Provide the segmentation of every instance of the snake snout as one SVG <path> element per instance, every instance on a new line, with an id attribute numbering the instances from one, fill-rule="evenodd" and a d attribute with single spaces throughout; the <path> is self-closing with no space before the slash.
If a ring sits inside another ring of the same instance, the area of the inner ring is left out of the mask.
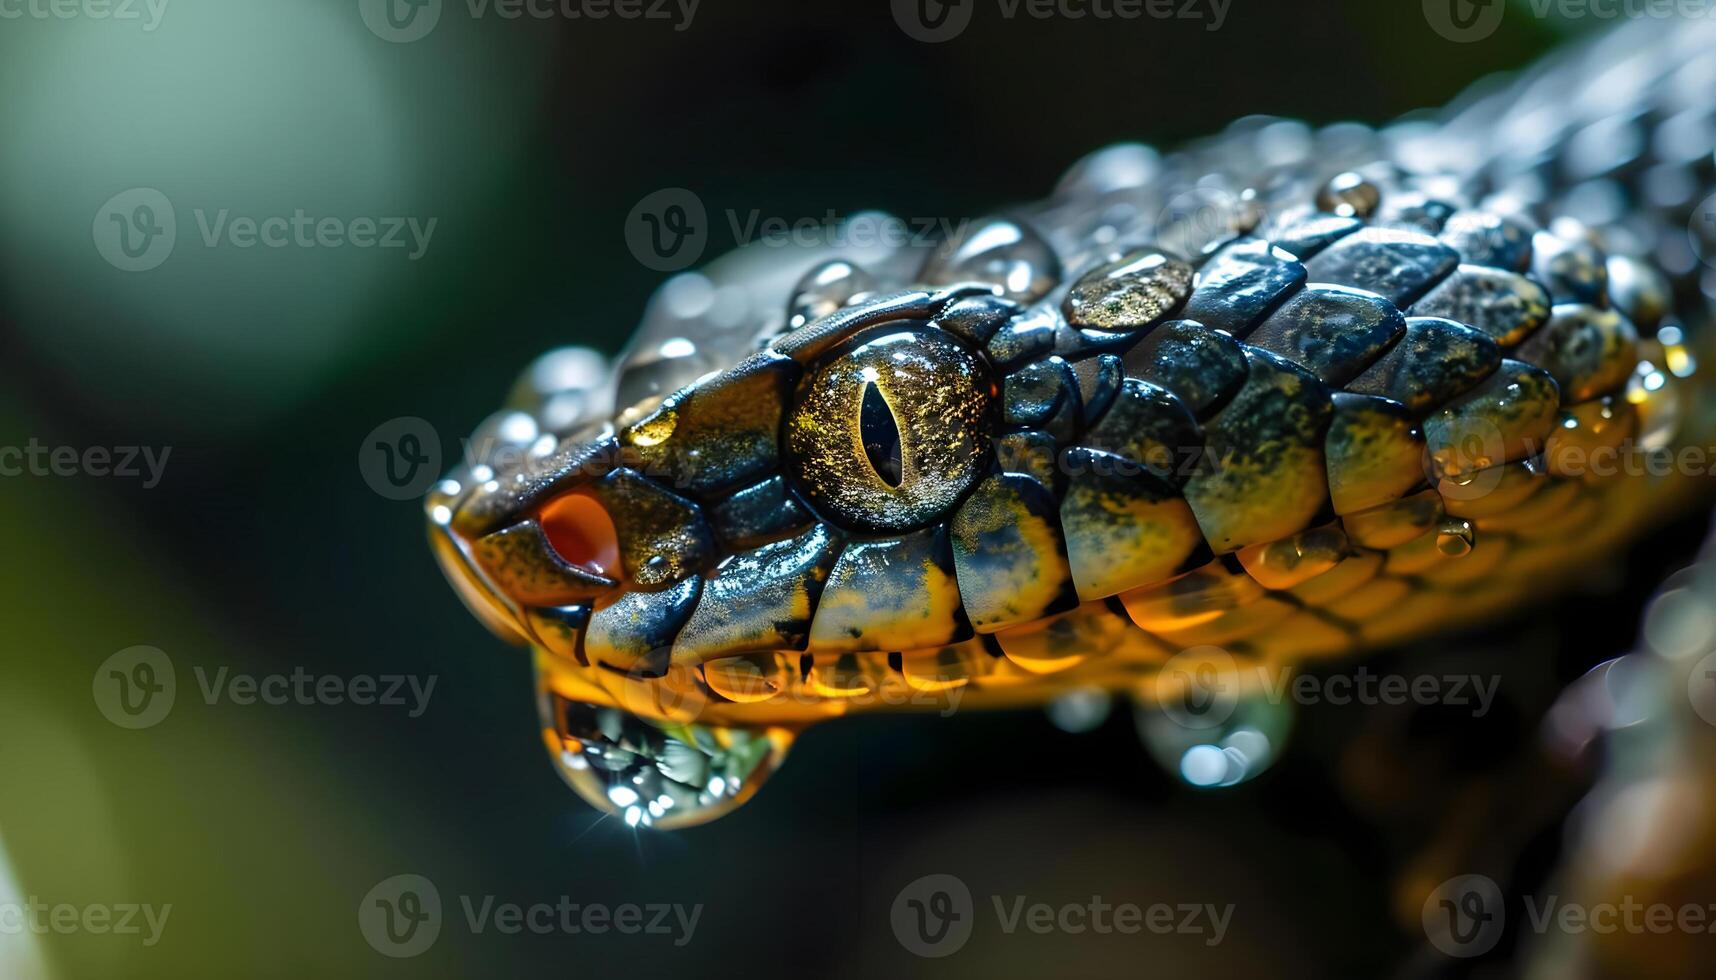
<path id="1" fill-rule="evenodd" d="M 425 502 L 434 549 L 444 573 L 472 611 L 497 634 L 515 643 L 536 639 L 529 622 L 531 609 L 585 606 L 618 590 L 621 584 L 621 539 L 609 506 L 593 489 L 618 468 L 618 446 L 606 429 L 589 438 L 511 447 L 511 452 L 490 451 L 451 474 L 432 490 Z"/>

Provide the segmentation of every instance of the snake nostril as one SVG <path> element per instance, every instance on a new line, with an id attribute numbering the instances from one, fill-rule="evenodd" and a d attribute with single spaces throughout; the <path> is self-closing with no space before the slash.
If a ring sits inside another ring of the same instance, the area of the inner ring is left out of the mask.
<path id="1" fill-rule="evenodd" d="M 620 573 L 619 542 L 614 522 L 602 504 L 591 495 L 580 490 L 560 496 L 543 507 L 539 517 L 539 524 L 555 552 L 568 563 L 608 578 L 618 578 Z"/>

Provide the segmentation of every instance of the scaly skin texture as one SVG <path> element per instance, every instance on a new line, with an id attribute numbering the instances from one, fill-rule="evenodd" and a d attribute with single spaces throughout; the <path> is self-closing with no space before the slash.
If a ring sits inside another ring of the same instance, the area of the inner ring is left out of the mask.
<path id="1" fill-rule="evenodd" d="M 1672 455 L 1712 429 L 1697 364 L 1708 333 L 1693 211 L 1712 189 L 1713 31 L 1638 23 L 1442 114 L 1373 130 L 1251 118 L 1165 159 L 1137 144 L 1107 148 L 1077 164 L 1046 201 L 971 223 L 938 248 L 843 247 L 761 257 L 739 253 L 663 287 L 629 353 L 610 372 L 566 370 L 570 353 L 552 355 L 522 382 L 515 412 L 485 426 L 493 457 L 451 475 L 428 499 L 435 550 L 461 594 L 496 632 L 534 647 L 549 752 L 581 794 L 638 822 L 689 823 L 726 811 L 754 790 L 804 724 L 858 710 L 1030 706 L 1090 686 L 1160 699 L 1210 663 L 1281 668 L 1473 624 L 1557 588 L 1708 485 L 1707 464 Z M 569 554 L 549 515 L 570 494 L 600 503 L 614 558 Z"/>

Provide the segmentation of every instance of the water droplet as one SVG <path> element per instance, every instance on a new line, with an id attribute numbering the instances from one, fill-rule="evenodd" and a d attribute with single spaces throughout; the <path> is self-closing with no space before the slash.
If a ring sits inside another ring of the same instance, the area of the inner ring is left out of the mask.
<path id="1" fill-rule="evenodd" d="M 1673 589 L 1658 596 L 1652 601 L 1644 617 L 1643 634 L 1647 644 L 1657 653 L 1668 658 L 1687 658 L 1704 652 L 1712 647 L 1712 638 L 1716 636 L 1716 614 L 1702 597 L 1687 589 Z"/>
<path id="2" fill-rule="evenodd" d="M 789 304 L 787 327 L 793 329 L 833 313 L 849 303 L 856 296 L 876 289 L 876 280 L 861 267 L 843 260 L 833 260 L 815 267 L 803 277 L 793 289 L 792 298 Z"/>
<path id="3" fill-rule="evenodd" d="M 1437 549 L 1443 554 L 1450 557 L 1461 557 L 1470 553 L 1475 544 L 1476 531 L 1474 525 L 1466 519 L 1454 517 L 1446 517 L 1439 526 L 1437 533 Z"/>
<path id="4" fill-rule="evenodd" d="M 992 218 L 971 224 L 932 252 L 919 275 L 922 282 L 931 285 L 946 285 L 965 282 L 986 283 L 1001 287 L 1008 299 L 1023 302 L 1035 300 L 1053 288 L 1062 276 L 1061 262 L 1047 243 L 1033 231 L 1011 220 Z"/>
<path id="5" fill-rule="evenodd" d="M 1625 398 L 1636 410 L 1638 415 L 1637 446 L 1647 452 L 1666 448 L 1673 444 L 1679 433 L 1682 420 L 1683 408 L 1679 386 L 1670 383 L 1665 375 L 1649 360 L 1641 360 L 1627 384 Z"/>
<path id="6" fill-rule="evenodd" d="M 1321 210 L 1345 217 L 1367 217 L 1375 211 L 1380 201 L 1381 193 L 1377 185 L 1358 173 L 1345 172 L 1329 180 L 1317 194 L 1317 205 Z"/>
<path id="7" fill-rule="evenodd" d="M 1082 734 L 1099 728 L 1112 712 L 1113 696 L 1104 689 L 1093 687 L 1083 687 L 1066 692 L 1049 702 L 1046 711 L 1051 723 L 1061 730 L 1072 734 Z"/>
<path id="8" fill-rule="evenodd" d="M 539 694 L 545 738 L 561 777 L 589 804 L 623 819 L 628 826 L 654 826 L 666 829 L 696 825 L 717 818 L 742 805 L 783 761 L 792 737 L 786 730 L 717 725 L 659 723 L 615 707 L 567 699 L 545 688 Z"/>
<path id="9" fill-rule="evenodd" d="M 640 347 L 627 357 L 619 368 L 616 404 L 620 406 L 632 406 L 653 398 L 663 397 L 693 382 L 715 368 L 711 359 L 703 354 L 694 342 L 684 337 L 666 337 L 652 347 Z"/>
<path id="10" fill-rule="evenodd" d="M 797 666 L 785 656 L 777 653 L 758 653 L 720 659 L 703 664 L 703 676 L 710 689 L 722 697 L 738 703 L 753 703 L 768 700 L 787 690 Z"/>
<path id="11" fill-rule="evenodd" d="M 1214 727 L 1189 727 L 1153 703 L 1149 696 L 1140 699 L 1135 706 L 1135 719 L 1142 742 L 1155 760 L 1166 770 L 1187 784 L 1202 788 L 1224 788 L 1248 781 L 1266 771 L 1280 754 L 1292 722 L 1293 708 L 1290 700 L 1272 701 L 1265 690 L 1251 690 L 1237 700 L 1229 717 Z"/>

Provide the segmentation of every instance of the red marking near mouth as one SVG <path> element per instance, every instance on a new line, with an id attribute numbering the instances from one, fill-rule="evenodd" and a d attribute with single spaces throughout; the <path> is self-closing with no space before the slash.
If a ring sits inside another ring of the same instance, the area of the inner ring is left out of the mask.
<path id="1" fill-rule="evenodd" d="M 619 545 L 615 525 L 606 510 L 594 496 L 584 491 L 575 491 L 557 498 L 543 507 L 539 517 L 540 526 L 556 553 L 568 563 L 609 578 L 620 578 Z"/>

